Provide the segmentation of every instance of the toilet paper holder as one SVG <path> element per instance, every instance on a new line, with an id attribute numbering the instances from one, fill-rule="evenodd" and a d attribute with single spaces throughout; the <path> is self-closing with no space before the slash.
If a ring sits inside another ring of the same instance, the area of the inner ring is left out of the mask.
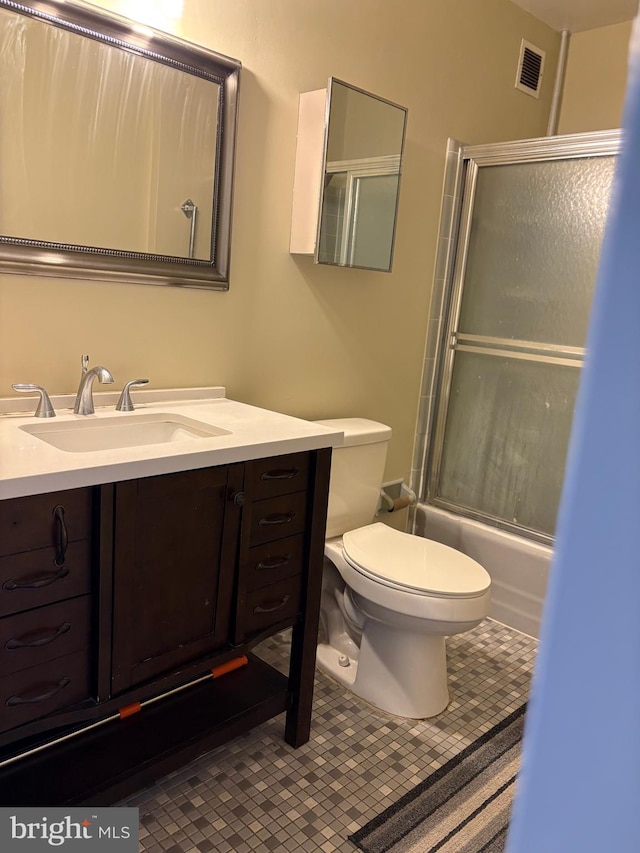
<path id="1" fill-rule="evenodd" d="M 400 510 L 417 503 L 417 497 L 415 493 L 406 483 L 403 478 L 398 480 L 390 481 L 382 484 L 380 491 L 380 495 L 376 512 L 376 516 Z"/>

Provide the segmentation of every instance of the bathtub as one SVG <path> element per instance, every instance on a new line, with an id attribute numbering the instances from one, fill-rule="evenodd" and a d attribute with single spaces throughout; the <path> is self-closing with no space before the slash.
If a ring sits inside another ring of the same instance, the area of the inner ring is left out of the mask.
<path id="1" fill-rule="evenodd" d="M 415 512 L 415 533 L 453 547 L 474 559 L 488 571 L 492 580 L 492 600 L 490 617 L 506 625 L 538 639 L 543 604 L 553 551 L 550 547 L 523 539 L 515 535 L 457 515 L 424 503 L 418 503 Z"/>

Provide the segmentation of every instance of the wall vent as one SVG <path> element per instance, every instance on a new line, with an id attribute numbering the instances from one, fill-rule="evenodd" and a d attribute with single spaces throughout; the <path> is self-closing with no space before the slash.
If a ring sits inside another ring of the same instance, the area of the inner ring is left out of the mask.
<path id="1" fill-rule="evenodd" d="M 521 44 L 517 75 L 515 84 L 516 88 L 538 99 L 540 91 L 544 66 L 546 52 L 523 39 Z"/>

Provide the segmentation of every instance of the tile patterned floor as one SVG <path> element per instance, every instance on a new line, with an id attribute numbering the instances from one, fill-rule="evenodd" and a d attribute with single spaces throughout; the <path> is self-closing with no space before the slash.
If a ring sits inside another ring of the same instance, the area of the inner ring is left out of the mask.
<path id="1" fill-rule="evenodd" d="M 487 619 L 476 630 L 448 639 L 449 678 L 451 702 L 444 713 L 427 721 L 409 721 L 385 716 L 317 672 L 311 740 L 296 751 L 283 742 L 284 719 L 282 715 L 202 757 L 120 804 L 140 808 L 140 850 L 152 853 L 270 853 L 298 853 L 355 853 L 346 837 L 399 798 L 480 735 L 517 708 L 527 697 L 537 641 Z M 271 664 L 287 671 L 288 637 L 286 633 L 263 643 L 258 653 Z"/>

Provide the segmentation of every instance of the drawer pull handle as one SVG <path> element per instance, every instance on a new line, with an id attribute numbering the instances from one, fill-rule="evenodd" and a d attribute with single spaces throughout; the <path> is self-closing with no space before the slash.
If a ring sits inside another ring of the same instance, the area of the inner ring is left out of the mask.
<path id="1" fill-rule="evenodd" d="M 25 648 L 30 648 L 43 646 L 49 644 L 68 632 L 71 628 L 71 623 L 63 623 L 54 633 L 36 640 L 30 641 L 25 641 L 15 638 L 10 639 L 6 644 L 6 648 L 10 650 Z"/>
<path id="2" fill-rule="evenodd" d="M 56 557 L 54 561 L 56 566 L 60 567 L 64 564 L 68 545 L 68 534 L 65 522 L 65 509 L 61 504 L 54 508 L 53 513 L 57 523 L 58 540 Z"/>
<path id="3" fill-rule="evenodd" d="M 10 707 L 27 704 L 33 704 L 45 701 L 53 697 L 58 693 L 69 685 L 71 681 L 71 679 L 67 677 L 63 677 L 51 691 L 31 698 L 26 698 L 18 696 L 12 696 L 7 700 L 6 705 Z"/>
<path id="4" fill-rule="evenodd" d="M 37 589 L 51 584 L 67 576 L 69 572 L 68 568 L 61 567 L 57 572 L 34 581 L 28 582 L 20 582 L 13 580 L 7 580 L 3 585 L 3 589 L 7 591 L 12 591 L 18 589 Z"/>
<path id="5" fill-rule="evenodd" d="M 258 522 L 259 526 L 276 525 L 289 523 L 293 521 L 296 515 L 295 512 L 284 513 L 274 514 L 269 516 L 261 517 Z"/>
<path id="6" fill-rule="evenodd" d="M 271 557 L 257 563 L 256 566 L 257 570 L 274 570 L 286 566 L 292 558 L 292 554 L 289 553 L 281 557 Z"/>
<path id="7" fill-rule="evenodd" d="M 270 613 L 275 611 L 285 606 L 291 597 L 288 594 L 283 597 L 281 601 L 270 607 L 266 607 L 258 606 L 254 608 L 253 613 L 255 614 Z"/>
<path id="8" fill-rule="evenodd" d="M 294 467 L 290 469 L 285 469 L 263 472 L 261 476 L 261 481 L 278 480 L 285 480 L 292 479 L 300 474 L 300 468 Z"/>

